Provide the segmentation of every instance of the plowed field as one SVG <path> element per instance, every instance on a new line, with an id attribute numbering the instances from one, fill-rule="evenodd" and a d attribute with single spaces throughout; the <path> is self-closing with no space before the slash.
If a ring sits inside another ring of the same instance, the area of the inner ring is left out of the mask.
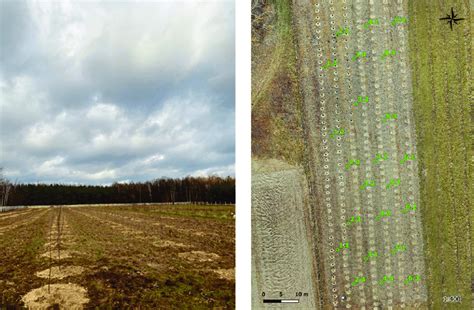
<path id="1" fill-rule="evenodd" d="M 44 308 L 57 305 L 63 308 L 80 307 L 98 307 L 157 309 L 207 309 L 215 307 L 231 310 L 234 306 L 234 210 L 234 206 L 178 205 L 161 205 L 157 206 L 114 206 L 60 207 L 31 209 L 9 212 L 0 215 L 0 250 L 2 257 L 0 268 L 1 305 L 37 307 Z"/>

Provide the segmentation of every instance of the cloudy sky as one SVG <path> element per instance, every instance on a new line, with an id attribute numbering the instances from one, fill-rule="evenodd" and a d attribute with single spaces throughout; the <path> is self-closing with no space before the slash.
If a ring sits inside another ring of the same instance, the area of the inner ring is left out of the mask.
<path id="1" fill-rule="evenodd" d="M 50 1 L 15 1 L 1 0 L 0 10 L 0 164 L 9 180 L 23 182 L 49 182 L 99 184 L 109 184 L 113 182 L 142 181 L 162 177 L 181 177 L 189 175 L 234 175 L 234 71 L 234 5 L 232 1 L 181 2 L 121 1 L 88 2 Z"/>

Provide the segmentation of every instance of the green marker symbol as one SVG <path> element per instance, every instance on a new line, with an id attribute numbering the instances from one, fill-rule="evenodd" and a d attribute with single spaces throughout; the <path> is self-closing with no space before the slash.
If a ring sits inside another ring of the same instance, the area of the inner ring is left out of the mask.
<path id="1" fill-rule="evenodd" d="M 393 282 L 394 280 L 394 276 L 392 275 L 384 275 L 384 276 L 380 281 L 379 279 L 379 284 L 382 285 L 383 285 L 388 282 Z"/>
<path id="2" fill-rule="evenodd" d="M 383 55 L 382 53 L 381 58 L 383 61 L 386 57 L 391 56 L 395 56 L 396 54 L 396 50 L 384 50 Z"/>
<path id="3" fill-rule="evenodd" d="M 404 284 L 407 284 L 413 282 L 419 282 L 421 277 L 420 276 L 420 275 L 413 274 L 415 275 L 410 275 L 404 280 Z"/>
<path id="4" fill-rule="evenodd" d="M 356 159 L 351 159 L 347 162 L 349 163 L 346 163 L 345 168 L 347 170 L 351 168 L 353 166 L 359 166 L 360 164 L 360 160 Z"/>
<path id="5" fill-rule="evenodd" d="M 383 154 L 378 153 L 375 155 L 375 159 L 373 161 L 374 164 L 378 163 L 385 160 L 388 160 L 388 153 L 384 152 Z"/>
<path id="6" fill-rule="evenodd" d="M 393 26 L 397 26 L 395 25 L 405 23 L 407 22 L 407 18 L 405 17 L 397 16 L 392 19 L 391 24 Z"/>
<path id="7" fill-rule="evenodd" d="M 360 223 L 361 221 L 361 216 L 352 216 L 350 220 L 345 222 L 347 223 L 346 224 L 349 226 L 354 223 Z"/>
<path id="8" fill-rule="evenodd" d="M 367 29 L 370 27 L 368 26 L 377 25 L 379 24 L 379 20 L 377 19 L 370 19 L 365 23 L 364 24 L 364 28 Z"/>
<path id="9" fill-rule="evenodd" d="M 376 251 L 369 251 L 367 255 L 364 258 L 363 257 L 364 261 L 368 262 L 366 261 L 370 260 L 370 258 L 374 258 L 378 257 L 378 252 Z"/>
<path id="10" fill-rule="evenodd" d="M 382 121 L 382 123 L 384 123 L 388 120 L 397 120 L 398 118 L 398 114 L 394 113 L 386 113 L 383 118 Z"/>
<path id="11" fill-rule="evenodd" d="M 391 179 L 387 185 L 386 184 L 386 189 L 389 189 L 393 187 L 396 187 L 400 185 L 400 179 Z"/>
<path id="12" fill-rule="evenodd" d="M 321 68 L 326 69 L 327 69 L 331 67 L 336 67 L 337 65 L 337 59 L 335 59 L 335 60 L 331 62 L 329 59 L 326 64 Z"/>
<path id="13" fill-rule="evenodd" d="M 375 219 L 377 221 L 383 218 L 383 217 L 387 217 L 391 216 L 391 211 L 389 210 L 381 210 Z"/>
<path id="14" fill-rule="evenodd" d="M 375 180 L 365 180 L 363 184 L 362 184 L 360 188 L 361 190 L 365 189 L 369 187 L 375 187 L 376 183 L 375 184 Z"/>
<path id="15" fill-rule="evenodd" d="M 393 255 L 399 252 L 403 252 L 406 251 L 406 245 L 402 244 L 396 244 L 394 248 L 390 251 L 392 255 Z"/>
<path id="16" fill-rule="evenodd" d="M 406 204 L 404 208 L 401 212 L 403 214 L 405 214 L 411 211 L 416 211 L 416 207 L 417 208 L 415 203 L 411 204 Z"/>
<path id="17" fill-rule="evenodd" d="M 339 247 L 334 251 L 338 252 L 342 251 L 341 250 L 345 248 L 349 249 L 349 243 L 347 242 L 343 242 L 345 243 L 340 242 Z"/>
<path id="18" fill-rule="evenodd" d="M 358 97 L 357 101 L 352 104 L 357 107 L 360 103 L 368 103 L 369 99 L 369 97 L 368 96 L 362 97 L 364 96 L 358 96 Z"/>
<path id="19" fill-rule="evenodd" d="M 362 283 L 366 282 L 366 278 L 364 277 L 356 277 L 354 281 L 350 284 L 353 286 L 355 286 L 361 283 Z"/>
<path id="20" fill-rule="evenodd" d="M 400 162 L 400 164 L 402 164 L 406 162 L 411 160 L 415 160 L 415 156 L 414 154 L 410 154 L 406 153 L 405 155 L 404 153 L 404 157 Z"/>
<path id="21" fill-rule="evenodd" d="M 352 57 L 352 61 L 354 61 L 358 59 L 359 58 L 365 58 L 367 54 L 365 51 L 358 51 L 360 52 L 356 52 L 356 54 Z"/>
<path id="22" fill-rule="evenodd" d="M 336 33 L 336 38 L 342 35 L 349 35 L 350 33 L 350 29 L 347 27 L 342 28 L 340 27 L 338 31 Z"/>
<path id="23" fill-rule="evenodd" d="M 345 133 L 345 129 L 341 128 L 342 129 L 335 129 L 331 132 L 330 137 L 332 139 L 333 139 L 337 136 L 343 136 Z"/>

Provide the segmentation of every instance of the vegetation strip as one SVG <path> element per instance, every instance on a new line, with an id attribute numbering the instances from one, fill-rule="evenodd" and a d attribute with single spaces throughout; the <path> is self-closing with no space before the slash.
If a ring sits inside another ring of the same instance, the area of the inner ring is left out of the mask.
<path id="1" fill-rule="evenodd" d="M 460 306 L 455 303 L 446 303 L 446 297 L 459 296 L 463 305 L 472 305 L 472 228 L 473 216 L 471 211 L 474 200 L 472 191 L 466 191 L 472 178 L 473 165 L 472 136 L 472 105 L 468 104 L 469 95 L 472 90 L 472 33 L 468 23 L 461 23 L 451 30 L 432 18 L 443 13 L 447 8 L 437 3 L 430 4 L 422 2 L 410 2 L 409 11 L 414 22 L 409 23 L 411 48 L 410 57 L 414 67 L 413 73 L 414 109 L 418 139 L 419 171 L 421 178 L 421 198 L 420 207 L 423 217 L 423 226 L 426 238 L 425 242 L 430 306 L 434 308 L 454 309 Z M 455 11 L 473 15 L 468 1 L 459 1 Z"/>

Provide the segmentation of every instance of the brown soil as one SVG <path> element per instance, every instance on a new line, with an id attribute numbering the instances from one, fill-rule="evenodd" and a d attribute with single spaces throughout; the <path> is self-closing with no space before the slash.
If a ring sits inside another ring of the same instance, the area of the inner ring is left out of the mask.
<path id="1" fill-rule="evenodd" d="M 59 230 L 56 224 L 59 214 L 59 208 L 48 208 L 45 214 L 34 222 L 32 218 L 38 215 L 36 211 L 16 219 L 20 221 L 29 218 L 31 225 L 22 225 L 7 231 L 0 239 L 0 252 L 5 253 L 0 269 L 0 279 L 6 279 L 10 282 L 0 281 L 0 288 L 4 304 L 19 308 L 31 305 L 23 304 L 23 297 L 31 291 L 44 285 L 47 279 L 33 276 L 40 271 L 49 275 L 50 262 L 49 257 L 51 247 L 53 258 L 57 259 L 57 245 L 61 247 L 61 260 L 52 261 L 55 267 L 61 262 L 61 272 L 66 271 L 67 266 L 82 266 L 88 271 L 71 275 L 65 279 L 86 289 L 88 301 L 83 308 L 144 309 L 179 309 L 185 304 L 194 309 L 235 309 L 234 280 L 223 278 L 211 270 L 233 269 L 235 257 L 235 228 L 233 219 L 218 219 L 223 209 L 235 212 L 234 206 L 197 206 L 185 207 L 141 206 L 123 207 L 101 207 L 63 208 L 60 216 L 62 223 Z M 183 216 L 162 218 L 158 212 L 184 211 L 188 212 Z M 182 252 L 192 253 L 191 250 L 200 250 L 205 257 L 194 254 L 189 257 L 199 260 L 190 260 L 178 255 Z M 208 210 L 214 218 L 202 218 L 203 212 L 197 208 Z M 205 232 L 205 237 L 196 237 L 195 232 Z M 54 266 L 52 272 L 54 278 L 56 271 Z M 60 304 L 60 308 L 71 308 Z M 58 232 L 61 239 L 57 243 Z M 206 236 L 216 234 L 211 238 Z M 43 299 L 48 299 L 47 293 Z"/>

